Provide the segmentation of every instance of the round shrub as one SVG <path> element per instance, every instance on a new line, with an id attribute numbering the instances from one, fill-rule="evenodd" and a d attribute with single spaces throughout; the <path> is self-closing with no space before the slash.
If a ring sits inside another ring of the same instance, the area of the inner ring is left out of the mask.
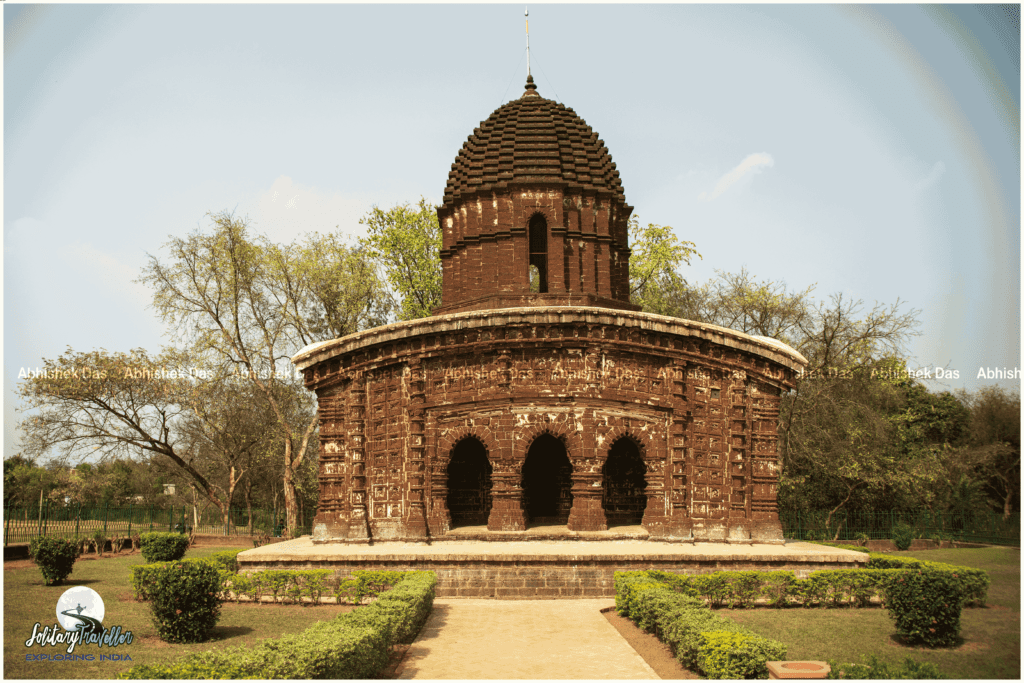
<path id="1" fill-rule="evenodd" d="M 170 532 L 149 532 L 141 534 L 140 541 L 142 555 L 148 563 L 174 561 L 181 559 L 187 550 L 189 542 L 188 535 Z"/>
<path id="2" fill-rule="evenodd" d="M 959 639 L 961 610 L 966 597 L 957 570 L 929 569 L 906 569 L 892 574 L 885 586 L 886 600 L 885 605 L 896 625 L 897 635 L 912 644 L 921 643 L 929 647 L 955 646 Z"/>
<path id="3" fill-rule="evenodd" d="M 192 643 L 204 641 L 219 620 L 221 608 L 219 593 L 221 589 L 221 574 L 217 565 L 206 560 L 198 559 L 170 563 L 152 573 L 152 583 L 148 591 L 150 597 L 154 624 L 161 638 L 167 642 Z"/>
<path id="4" fill-rule="evenodd" d="M 891 533 L 892 539 L 898 550 L 904 551 L 909 549 L 914 538 L 914 529 L 908 524 L 902 521 L 893 526 Z"/>
<path id="5" fill-rule="evenodd" d="M 40 568 L 46 585 L 52 585 L 59 584 L 71 574 L 75 561 L 81 553 L 81 545 L 79 540 L 68 540 L 45 537 L 32 538 L 29 547 L 30 554 L 35 562 Z"/>

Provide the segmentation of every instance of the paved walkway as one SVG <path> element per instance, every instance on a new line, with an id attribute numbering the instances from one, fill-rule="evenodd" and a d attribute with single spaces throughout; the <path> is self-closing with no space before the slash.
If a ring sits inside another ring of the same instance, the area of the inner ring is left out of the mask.
<path id="1" fill-rule="evenodd" d="M 436 599 L 432 613 L 420 634 L 410 648 L 398 672 L 398 677 L 404 679 L 658 679 L 657 675 L 604 617 L 599 610 L 614 605 L 613 599 L 546 600 Z"/>

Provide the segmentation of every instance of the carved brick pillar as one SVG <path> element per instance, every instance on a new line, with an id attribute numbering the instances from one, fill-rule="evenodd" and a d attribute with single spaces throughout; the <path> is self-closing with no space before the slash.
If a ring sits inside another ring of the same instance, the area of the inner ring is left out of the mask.
<path id="1" fill-rule="evenodd" d="M 749 450 L 750 446 L 750 432 L 751 398 L 745 382 L 745 374 L 741 371 L 734 371 L 732 384 L 728 388 L 728 402 L 725 407 L 728 412 L 727 419 L 728 455 L 725 491 L 728 491 L 728 528 L 727 541 L 731 543 L 751 543 L 751 496 L 752 492 Z"/>
<path id="2" fill-rule="evenodd" d="M 346 537 L 350 540 L 359 541 L 369 541 L 370 537 L 368 522 L 368 496 L 366 462 L 366 436 L 365 432 L 366 412 L 367 379 L 362 372 L 357 372 L 351 384 L 348 406 L 349 413 L 347 422 L 350 426 L 350 451 L 352 459 L 350 494 L 350 522 Z"/>
<path id="3" fill-rule="evenodd" d="M 429 527 L 430 535 L 434 537 L 446 534 L 451 529 L 451 517 L 447 505 L 448 488 L 447 483 L 447 470 L 450 460 L 450 452 L 446 453 L 436 453 L 431 463 L 430 510 L 430 523 Z"/>
<path id="4" fill-rule="evenodd" d="M 777 430 L 780 400 L 776 388 L 765 385 L 752 384 L 752 414 L 751 469 L 752 489 L 751 512 L 751 537 L 754 542 L 780 544 L 784 542 L 781 524 L 778 517 L 777 497 L 779 473 L 777 451 Z"/>
<path id="5" fill-rule="evenodd" d="M 564 247 L 566 228 L 554 226 L 550 230 L 547 259 L 548 277 L 548 292 L 559 293 L 566 291 L 565 284 L 565 268 Z"/>
<path id="6" fill-rule="evenodd" d="M 488 518 L 487 529 L 493 531 L 524 531 L 526 527 L 526 521 L 522 503 L 522 485 L 521 464 L 503 459 L 492 463 L 492 507 Z"/>
<path id="7" fill-rule="evenodd" d="M 349 525 L 348 506 L 348 484 L 349 464 L 346 457 L 345 400 L 347 393 L 336 388 L 318 395 L 318 411 L 320 419 L 319 485 L 320 493 L 318 511 L 314 520 L 312 539 L 315 544 L 346 537 Z"/>
<path id="8" fill-rule="evenodd" d="M 690 420 L 687 414 L 687 370 L 685 360 L 678 359 L 669 369 L 671 386 L 673 411 L 669 419 L 668 452 L 669 459 L 668 524 L 664 531 L 667 538 L 693 541 L 692 524 L 690 512 L 690 501 L 693 477 L 692 466 L 692 450 L 689 446 L 690 430 Z"/>
<path id="9" fill-rule="evenodd" d="M 573 502 L 568 521 L 568 530 L 573 531 L 602 531 L 608 528 L 606 515 L 602 506 L 603 482 L 601 470 L 601 461 L 594 459 L 581 459 L 573 459 L 572 488 Z"/>
<path id="10" fill-rule="evenodd" d="M 425 449 L 425 385 L 421 361 L 417 357 L 408 364 L 408 390 L 409 436 L 408 457 L 405 464 L 407 488 L 404 525 L 406 537 L 415 540 L 426 540 L 428 533 L 425 505 L 426 474 Z"/>
<path id="11" fill-rule="evenodd" d="M 666 497 L 665 476 L 665 457 L 660 453 L 645 452 L 644 457 L 646 468 L 645 476 L 647 504 L 642 519 L 642 524 L 652 537 L 665 537 L 671 535 L 671 519 L 668 515 L 668 502 Z M 655 450 L 657 446 L 652 446 L 650 450 Z"/>

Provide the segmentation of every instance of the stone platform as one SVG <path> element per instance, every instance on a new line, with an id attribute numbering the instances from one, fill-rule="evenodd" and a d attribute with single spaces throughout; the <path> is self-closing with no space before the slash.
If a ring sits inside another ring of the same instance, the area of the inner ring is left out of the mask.
<path id="1" fill-rule="evenodd" d="M 629 538 L 614 538 L 615 532 L 601 532 L 611 538 L 600 538 L 597 532 L 588 533 L 586 540 L 551 530 L 541 532 L 547 539 L 529 540 L 525 531 L 521 540 L 456 540 L 452 534 L 428 544 L 392 542 L 358 545 L 337 543 L 313 544 L 310 536 L 248 550 L 238 555 L 240 570 L 333 568 L 346 575 L 356 569 L 436 571 L 438 577 L 437 596 L 512 599 L 614 597 L 614 571 L 655 569 L 684 574 L 707 573 L 724 570 L 792 570 L 799 579 L 816 570 L 864 567 L 868 559 L 866 554 L 796 541 L 772 545 L 742 545 L 718 543 L 669 543 Z"/>

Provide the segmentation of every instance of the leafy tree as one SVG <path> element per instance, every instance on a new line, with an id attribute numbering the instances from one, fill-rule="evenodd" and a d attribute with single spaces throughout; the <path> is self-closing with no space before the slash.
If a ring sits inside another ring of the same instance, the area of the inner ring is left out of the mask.
<path id="1" fill-rule="evenodd" d="M 154 289 L 154 306 L 163 320 L 187 343 L 191 354 L 204 358 L 222 374 L 232 374 L 250 383 L 269 408 L 275 441 L 281 445 L 282 485 L 288 528 L 296 528 L 298 510 L 296 476 L 315 443 L 317 421 L 313 396 L 301 389 L 301 381 L 289 359 L 304 345 L 343 336 L 380 322 L 385 308 L 379 297 L 379 288 L 365 285 L 375 282 L 359 250 L 348 249 L 333 239 L 321 243 L 314 237 L 287 247 L 276 247 L 251 236 L 247 222 L 225 213 L 211 215 L 211 232 L 196 231 L 185 238 L 172 238 L 166 246 L 169 255 L 165 261 L 152 256 L 140 280 Z"/>
<path id="2" fill-rule="evenodd" d="M 780 418 L 781 507 L 831 510 L 830 517 L 844 508 L 883 505 L 887 507 L 936 497 L 938 474 L 949 456 L 943 445 L 957 438 L 951 425 L 941 424 L 939 418 L 963 422 L 962 406 L 950 396 L 934 400 L 921 386 L 906 382 L 905 352 L 909 339 L 917 333 L 917 310 L 906 310 L 904 303 L 867 305 L 837 293 L 823 301 L 814 300 L 814 286 L 793 290 L 783 281 L 759 280 L 744 268 L 736 274 L 717 270 L 715 279 L 692 286 L 674 270 L 657 275 L 657 299 L 648 296 L 645 309 L 780 340 L 801 353 L 809 361 L 805 373 L 799 378 L 795 389 L 783 396 Z"/>
<path id="3" fill-rule="evenodd" d="M 999 386 L 988 386 L 973 393 L 961 392 L 959 396 L 969 408 L 970 415 L 968 443 L 959 455 L 970 464 L 976 476 L 996 502 L 996 506 L 1006 520 L 1019 508 L 1020 494 L 1021 458 L 1020 435 L 1020 392 L 1010 392 Z"/>
<path id="4" fill-rule="evenodd" d="M 44 468 L 37 466 L 34 460 L 19 453 L 3 461 L 4 473 L 4 507 L 29 506 L 39 503 L 41 492 L 45 498 L 53 487 L 53 480 L 52 473 Z"/>
<path id="5" fill-rule="evenodd" d="M 442 238 L 435 208 L 422 196 L 417 205 L 400 204 L 386 211 L 375 205 L 359 222 L 367 227 L 367 236 L 359 240 L 369 257 L 379 264 L 385 278 L 397 297 L 398 319 L 410 320 L 429 316 L 441 303 L 442 275 L 440 256 Z"/>
<path id="6" fill-rule="evenodd" d="M 629 234 L 631 254 L 629 263 L 630 285 L 630 298 L 632 302 L 641 305 L 644 311 L 668 314 L 666 300 L 683 282 L 676 272 L 683 262 L 689 265 L 693 256 L 701 257 L 693 242 L 677 240 L 671 226 L 663 226 L 651 223 L 644 227 L 640 225 L 638 217 L 634 214 L 629 221 Z"/>
<path id="7" fill-rule="evenodd" d="M 270 272 L 265 284 L 274 300 L 281 308 L 285 320 L 297 343 L 302 346 L 318 341 L 342 337 L 356 331 L 386 324 L 391 312 L 392 304 L 365 248 L 351 248 L 344 244 L 337 235 L 324 235 L 313 233 L 302 240 L 282 246 L 267 243 L 263 245 Z"/>
<path id="8" fill-rule="evenodd" d="M 131 494 L 131 468 L 124 463 L 134 454 L 146 453 L 169 462 L 196 486 L 201 495 L 221 510 L 226 524 L 234 488 L 242 472 L 238 464 L 266 436 L 269 411 L 263 402 L 253 402 L 250 385 L 233 380 L 199 382 L 190 375 L 185 356 L 172 349 L 152 358 L 142 349 L 125 354 L 100 351 L 77 353 L 70 349 L 56 360 L 44 360 L 44 373 L 23 381 L 18 389 L 30 415 L 22 422 L 27 452 L 35 456 L 58 452 L 49 498 L 59 502 L 94 503 L 106 500 L 122 505 Z M 72 473 L 65 464 L 96 457 L 120 461 L 94 466 L 85 461 Z"/>

